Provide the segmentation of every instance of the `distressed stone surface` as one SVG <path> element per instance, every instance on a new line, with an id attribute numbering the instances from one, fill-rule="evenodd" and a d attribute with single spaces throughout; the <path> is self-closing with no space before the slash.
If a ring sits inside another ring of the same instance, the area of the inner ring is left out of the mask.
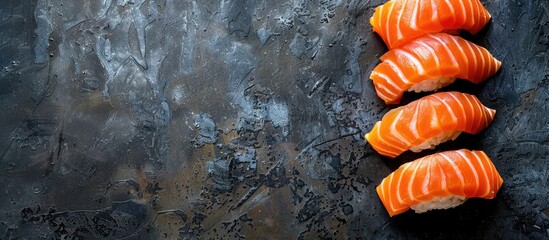
<path id="1" fill-rule="evenodd" d="M 402 163 L 435 151 L 416 154 L 407 153 L 395 160 L 383 159 L 361 138 L 388 109 L 377 96 L 367 77 L 386 48 L 371 29 L 367 20 L 382 1 L 338 0 L 308 1 L 304 0 L 284 1 L 229 0 L 220 1 L 128 0 L 84 1 L 6 0 L 0 7 L 0 67 L 0 173 L 0 239 L 80 238 L 84 239 L 161 238 L 241 238 L 256 239 L 268 236 L 280 239 L 408 238 L 417 239 L 545 239 L 549 237 L 549 122 L 547 114 L 549 71 L 549 4 L 545 1 L 483 1 L 494 19 L 477 36 L 463 35 L 468 39 L 489 49 L 503 64 L 501 72 L 478 87 L 461 81 L 447 88 L 476 94 L 486 105 L 498 111 L 493 124 L 478 136 L 464 135 L 455 141 L 441 145 L 436 151 L 461 148 L 482 149 L 491 157 L 506 182 L 495 200 L 472 199 L 458 208 L 418 215 L 409 212 L 390 219 L 374 191 L 378 183 Z M 421 94 L 406 94 L 403 103 L 417 99 Z"/>

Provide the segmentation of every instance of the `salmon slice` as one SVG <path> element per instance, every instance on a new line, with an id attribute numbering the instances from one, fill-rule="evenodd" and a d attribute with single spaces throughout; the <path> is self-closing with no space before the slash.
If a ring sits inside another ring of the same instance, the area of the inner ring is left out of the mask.
<path id="1" fill-rule="evenodd" d="M 377 122 L 369 133 L 364 137 L 378 153 L 387 157 L 393 158 L 408 150 L 419 152 L 425 149 L 433 148 L 440 143 L 457 138 L 461 132 L 476 134 L 489 126 L 495 115 L 496 111 L 486 107 L 473 95 L 457 92 L 440 92 L 429 95 L 405 105 L 391 110 L 384 115 L 381 121 Z"/>
<path id="2" fill-rule="evenodd" d="M 465 79 L 477 85 L 498 72 L 501 67 L 501 62 L 492 56 L 489 51 L 462 38 L 444 33 L 436 33 L 422 36 L 398 48 L 392 49 L 381 57 L 382 62 L 374 68 L 370 76 L 375 87 L 377 95 L 388 104 L 395 104 L 399 103 L 405 91 L 416 91 L 416 92 L 437 90 L 454 82 L 456 78 Z"/>
<path id="3" fill-rule="evenodd" d="M 411 208 L 418 213 L 424 212 L 434 209 L 446 209 L 460 205 L 469 198 L 478 198 L 493 199 L 503 183 L 503 180 L 490 159 L 483 151 L 473 151 L 462 149 L 455 151 L 449 151 L 433 154 L 402 165 L 395 171 L 385 178 L 376 189 L 378 195 L 390 216 L 396 215 L 404 212 Z"/>
<path id="4" fill-rule="evenodd" d="M 473 34 L 475 34 L 483 28 L 490 20 L 491 16 L 479 0 L 391 0 L 382 5 L 377 7 L 370 21 L 374 31 L 378 33 L 390 49 L 397 47 L 411 40 L 428 33 L 434 33 L 446 31 L 451 32 L 457 29 L 463 29 Z"/>

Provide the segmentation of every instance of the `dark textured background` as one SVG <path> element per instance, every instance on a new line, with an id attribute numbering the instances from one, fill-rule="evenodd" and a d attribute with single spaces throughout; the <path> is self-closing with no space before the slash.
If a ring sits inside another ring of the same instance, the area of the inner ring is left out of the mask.
<path id="1" fill-rule="evenodd" d="M 413 238 L 450 239 L 549 239 L 549 110 L 547 105 L 549 96 L 549 1 L 482 1 L 494 18 L 478 36 L 463 35 L 468 39 L 489 49 L 503 64 L 501 72 L 478 87 L 462 81 L 448 88 L 476 94 L 484 104 L 498 111 L 494 122 L 486 131 L 476 136 L 465 135 L 434 150 L 466 148 L 485 150 L 506 181 L 495 200 L 474 199 L 455 209 L 417 215 L 410 212 L 389 219 L 374 190 L 381 180 L 403 162 L 434 152 L 406 154 L 394 160 L 382 158 L 361 138 L 388 109 L 376 96 L 368 76 L 385 47 L 367 22 L 375 7 L 383 1 L 328 0 L 312 1 L 301 0 L 287 1 L 227 0 L 221 1 L 132 0 L 75 1 L 71 0 L 3 0 L 0 9 L 0 109 L 0 239 L 102 238 L 115 239 L 188 238 L 307 239 L 330 238 L 404 239 Z M 419 94 L 407 94 L 404 103 L 416 99 Z"/>

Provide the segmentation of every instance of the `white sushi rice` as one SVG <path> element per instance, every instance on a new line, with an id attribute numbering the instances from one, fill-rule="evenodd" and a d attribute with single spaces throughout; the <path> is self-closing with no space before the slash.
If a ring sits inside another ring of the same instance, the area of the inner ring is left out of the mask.
<path id="1" fill-rule="evenodd" d="M 422 150 L 429 149 L 433 149 L 438 145 L 441 143 L 451 140 L 455 140 L 461 133 L 461 131 L 454 131 L 452 132 L 444 132 L 431 138 L 426 140 L 420 144 L 416 146 L 410 148 L 411 151 L 416 152 L 421 152 Z"/>
<path id="2" fill-rule="evenodd" d="M 437 90 L 452 83 L 456 80 L 456 78 L 450 77 L 437 77 L 439 78 L 432 79 L 428 79 L 414 85 L 410 88 L 407 90 L 410 92 L 415 91 L 413 92 L 418 92 L 433 91 Z"/>
<path id="3" fill-rule="evenodd" d="M 430 201 L 421 202 L 421 203 L 411 206 L 411 210 L 412 209 L 417 213 L 422 213 L 435 209 L 446 209 L 453 208 L 460 205 L 464 203 L 468 198 L 464 196 L 450 195 L 452 196 L 443 197 L 434 199 Z"/>

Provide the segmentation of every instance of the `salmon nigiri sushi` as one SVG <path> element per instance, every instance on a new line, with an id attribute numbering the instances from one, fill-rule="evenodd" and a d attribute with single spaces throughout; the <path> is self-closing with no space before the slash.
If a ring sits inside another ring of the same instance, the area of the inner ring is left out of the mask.
<path id="1" fill-rule="evenodd" d="M 429 149 L 441 143 L 457 138 L 463 132 L 473 134 L 477 134 L 488 126 L 494 118 L 496 111 L 485 106 L 473 95 L 457 92 L 440 92 L 429 95 L 403 106 L 390 110 L 383 116 L 382 120 L 377 122 L 369 133 L 364 137 L 379 154 L 392 158 L 397 156 L 408 150 L 415 152 L 419 152 L 425 149 Z"/>
<path id="2" fill-rule="evenodd" d="M 483 151 L 473 151 L 463 149 L 455 151 L 449 151 L 433 154 L 402 165 L 395 171 L 385 178 L 376 189 L 377 193 L 390 216 L 396 215 L 404 212 L 411 208 L 417 213 L 422 213 L 434 209 L 446 209 L 455 207 L 463 203 L 469 198 L 478 198 L 493 199 L 503 183 L 503 180 L 490 159 Z"/>
<path id="3" fill-rule="evenodd" d="M 483 28 L 489 21 L 491 16 L 479 0 L 391 0 L 384 4 L 377 7 L 370 21 L 374 31 L 379 34 L 390 49 L 397 47 L 411 40 L 428 33 L 446 32 L 455 32 L 455 30 L 463 29 L 473 34 L 475 34 Z"/>
<path id="4" fill-rule="evenodd" d="M 492 56 L 489 51 L 462 38 L 444 33 L 426 34 L 398 48 L 390 50 L 380 58 L 382 62 L 374 68 L 370 76 L 375 87 L 377 95 L 388 104 L 398 104 L 405 91 L 433 91 L 452 83 L 458 78 L 470 81 L 475 84 L 479 84 L 499 71 L 502 63 Z"/>

